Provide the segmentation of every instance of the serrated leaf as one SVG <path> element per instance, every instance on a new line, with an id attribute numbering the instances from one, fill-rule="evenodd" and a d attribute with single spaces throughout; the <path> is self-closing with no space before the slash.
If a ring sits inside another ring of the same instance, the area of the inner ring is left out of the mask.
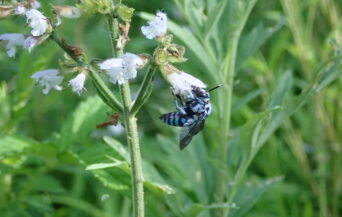
<path id="1" fill-rule="evenodd" d="M 166 185 L 166 183 L 155 168 L 155 167 L 151 165 L 151 163 L 145 160 L 142 160 L 143 168 L 144 180 L 145 178 L 144 184 L 148 189 L 156 194 L 160 195 L 160 193 L 172 194 L 175 192 L 174 191 L 170 186 Z M 129 153 L 126 149 L 121 143 L 114 139 L 110 137 L 104 137 L 104 141 L 117 153 L 129 164 L 130 164 L 130 158 Z"/>
<path id="2" fill-rule="evenodd" d="M 80 104 L 75 111 L 64 125 L 61 132 L 60 139 L 61 140 L 56 143 L 64 148 L 73 144 L 74 143 L 80 142 L 86 139 L 95 128 L 96 130 L 96 124 L 101 123 L 99 122 L 103 121 L 105 110 L 106 112 L 106 107 L 99 97 L 95 96 L 90 97 L 88 99 Z"/>

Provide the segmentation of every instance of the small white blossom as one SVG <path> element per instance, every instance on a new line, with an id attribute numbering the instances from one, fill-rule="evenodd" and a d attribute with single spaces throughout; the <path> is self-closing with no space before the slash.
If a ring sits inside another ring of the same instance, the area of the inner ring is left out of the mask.
<path id="1" fill-rule="evenodd" d="M 145 35 L 147 39 L 152 39 L 156 37 L 160 37 L 165 35 L 167 32 L 167 16 L 165 13 L 161 12 L 157 12 L 156 17 L 155 19 L 148 22 L 149 25 L 147 26 L 142 26 L 141 29 L 142 33 Z"/>
<path id="2" fill-rule="evenodd" d="M 16 52 L 16 46 L 23 46 L 24 40 L 25 39 L 24 35 L 16 33 L 8 33 L 0 35 L 0 41 L 3 40 L 8 41 L 7 45 L 6 46 L 7 51 L 6 51 L 9 57 L 14 57 Z"/>
<path id="3" fill-rule="evenodd" d="M 124 70 L 124 75 L 126 80 L 130 79 L 134 79 L 137 75 L 137 68 L 141 68 L 144 63 L 142 59 L 137 55 L 130 53 L 125 53 L 122 57 L 123 62 L 122 63 Z"/>
<path id="4" fill-rule="evenodd" d="M 48 92 L 52 89 L 54 89 L 58 91 L 62 90 L 62 88 L 63 87 L 59 86 L 62 82 L 64 77 L 62 76 L 58 76 L 59 72 L 59 70 L 55 69 L 47 69 L 49 70 L 45 70 L 39 71 L 35 73 L 30 77 L 36 80 L 40 86 L 44 87 L 43 92 L 44 94 L 48 94 Z"/>
<path id="5" fill-rule="evenodd" d="M 33 9 L 37 9 L 40 8 L 41 5 L 39 1 L 35 0 L 34 0 L 31 2 L 31 6 Z"/>
<path id="6" fill-rule="evenodd" d="M 81 73 L 79 74 L 75 77 L 69 81 L 69 85 L 72 87 L 72 91 L 78 94 L 79 96 L 84 89 L 85 91 L 84 85 L 86 77 L 84 73 Z"/>
<path id="7" fill-rule="evenodd" d="M 202 88 L 206 88 L 206 85 L 200 80 L 191 75 L 184 72 L 179 73 L 175 72 L 167 75 L 167 78 L 169 82 L 172 86 L 173 87 L 173 91 L 175 94 L 179 94 L 186 97 L 192 97 L 192 86 L 196 86 Z"/>
<path id="8" fill-rule="evenodd" d="M 26 12 L 27 21 L 29 25 L 32 29 L 31 34 L 34 36 L 39 36 L 43 35 L 46 31 L 48 26 L 47 18 L 39 11 L 35 9 L 31 9 Z"/>
<path id="9" fill-rule="evenodd" d="M 16 7 L 14 13 L 14 14 L 21 15 L 25 14 L 26 10 L 25 6 L 24 5 L 19 3 Z"/>
<path id="10" fill-rule="evenodd" d="M 38 41 L 38 39 L 32 36 L 29 36 L 25 39 L 24 44 L 24 48 L 28 49 L 29 52 L 31 52 L 33 48 L 37 45 Z"/>
<path id="11" fill-rule="evenodd" d="M 143 60 L 137 55 L 130 53 L 126 53 L 120 58 L 115 58 L 109 59 L 100 64 L 99 65 L 100 69 L 105 70 L 109 77 L 110 82 L 114 83 L 114 84 L 118 83 L 120 85 L 126 82 L 127 80 L 136 78 L 137 72 L 137 68 L 141 67 L 143 64 Z"/>

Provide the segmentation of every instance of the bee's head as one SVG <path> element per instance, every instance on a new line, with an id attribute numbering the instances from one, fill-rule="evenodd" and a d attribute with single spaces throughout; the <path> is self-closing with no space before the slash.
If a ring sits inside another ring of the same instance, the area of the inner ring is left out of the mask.
<path id="1" fill-rule="evenodd" d="M 192 92 L 194 95 L 194 96 L 199 98 L 206 99 L 210 97 L 208 92 L 205 90 L 201 88 L 196 86 L 192 86 Z"/>

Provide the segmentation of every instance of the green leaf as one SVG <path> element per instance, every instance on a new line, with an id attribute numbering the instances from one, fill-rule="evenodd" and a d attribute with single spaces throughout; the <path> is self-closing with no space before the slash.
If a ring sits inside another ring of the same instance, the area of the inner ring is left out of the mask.
<path id="1" fill-rule="evenodd" d="M 249 181 L 242 186 L 236 195 L 234 199 L 234 203 L 235 203 L 237 208 L 235 209 L 231 209 L 231 211 L 229 215 L 229 217 L 241 217 L 245 215 L 253 206 L 259 199 L 264 192 L 268 190 L 274 185 L 279 182 L 283 180 L 283 179 L 282 175 L 281 177 L 277 177 L 260 181 L 255 182 L 251 181 Z"/>
<path id="2" fill-rule="evenodd" d="M 210 11 L 208 15 L 208 19 L 206 23 L 205 22 L 205 27 L 203 35 L 207 36 L 213 34 L 213 30 L 217 29 L 217 28 L 219 21 L 220 20 L 225 8 L 228 1 L 229 0 L 222 0 Z M 215 26 L 216 28 L 214 28 Z"/>
<path id="3" fill-rule="evenodd" d="M 166 183 L 155 168 L 151 163 L 145 160 L 142 160 L 144 177 L 145 181 L 144 180 L 144 185 L 151 191 L 160 196 L 164 193 L 168 194 L 172 194 L 175 192 L 174 191 L 170 186 L 166 185 Z M 123 159 L 125 160 L 127 164 L 130 164 L 130 158 L 129 153 L 126 149 L 121 143 L 114 139 L 110 137 L 104 137 L 104 141 Z M 113 159 L 115 162 L 111 164 L 117 164 L 115 163 L 120 162 L 122 161 L 117 161 Z M 130 170 L 128 170 L 129 175 L 130 174 Z"/>
<path id="4" fill-rule="evenodd" d="M 60 194 L 66 193 L 66 190 L 58 180 L 51 176 L 47 175 L 43 175 L 39 177 L 35 181 L 32 187 L 32 190 L 38 192 L 46 192 Z"/>
<path id="5" fill-rule="evenodd" d="M 260 95 L 263 91 L 262 89 L 257 89 L 250 92 L 246 95 L 241 98 L 237 101 L 233 103 L 232 108 L 232 113 L 233 113 L 239 110 L 240 108 L 248 103 Z"/>
<path id="6" fill-rule="evenodd" d="M 57 144 L 64 148 L 68 146 L 73 145 L 87 139 L 92 131 L 96 129 L 96 124 L 100 123 L 104 121 L 106 108 L 105 104 L 102 102 L 100 98 L 96 96 L 86 98 L 88 99 L 80 104 L 75 111 L 69 118 L 62 128 L 60 137 L 60 141 L 57 141 Z"/>
<path id="7" fill-rule="evenodd" d="M 27 148 L 35 143 L 34 141 L 28 138 L 21 137 L 17 136 L 2 136 L 4 137 L 0 137 L 0 159 L 17 154 L 23 152 L 25 148 Z"/>
<path id="8" fill-rule="evenodd" d="M 285 73 L 281 75 L 275 84 L 275 86 L 273 90 L 270 98 L 266 107 L 268 108 L 272 108 L 273 107 L 281 104 L 284 98 L 289 91 L 292 86 L 292 82 L 293 78 L 291 71 L 286 71 Z"/>
<path id="9" fill-rule="evenodd" d="M 269 38 L 283 26 L 285 22 L 285 18 L 280 18 L 275 26 L 270 28 L 265 28 L 263 24 L 260 24 L 253 28 L 248 34 L 244 36 L 240 39 L 236 64 L 236 69 L 239 70 L 247 59 L 255 54 L 266 41 Z"/>

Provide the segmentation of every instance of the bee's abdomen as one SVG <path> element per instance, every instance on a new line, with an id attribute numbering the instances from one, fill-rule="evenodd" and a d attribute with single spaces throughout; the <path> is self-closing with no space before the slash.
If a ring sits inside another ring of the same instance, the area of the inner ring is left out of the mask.
<path id="1" fill-rule="evenodd" d="M 172 112 L 165 114 L 159 117 L 165 123 L 172 126 L 176 126 L 181 127 L 188 126 L 194 122 L 190 120 L 192 119 L 186 116 L 187 115 L 182 115 L 178 112 Z"/>

